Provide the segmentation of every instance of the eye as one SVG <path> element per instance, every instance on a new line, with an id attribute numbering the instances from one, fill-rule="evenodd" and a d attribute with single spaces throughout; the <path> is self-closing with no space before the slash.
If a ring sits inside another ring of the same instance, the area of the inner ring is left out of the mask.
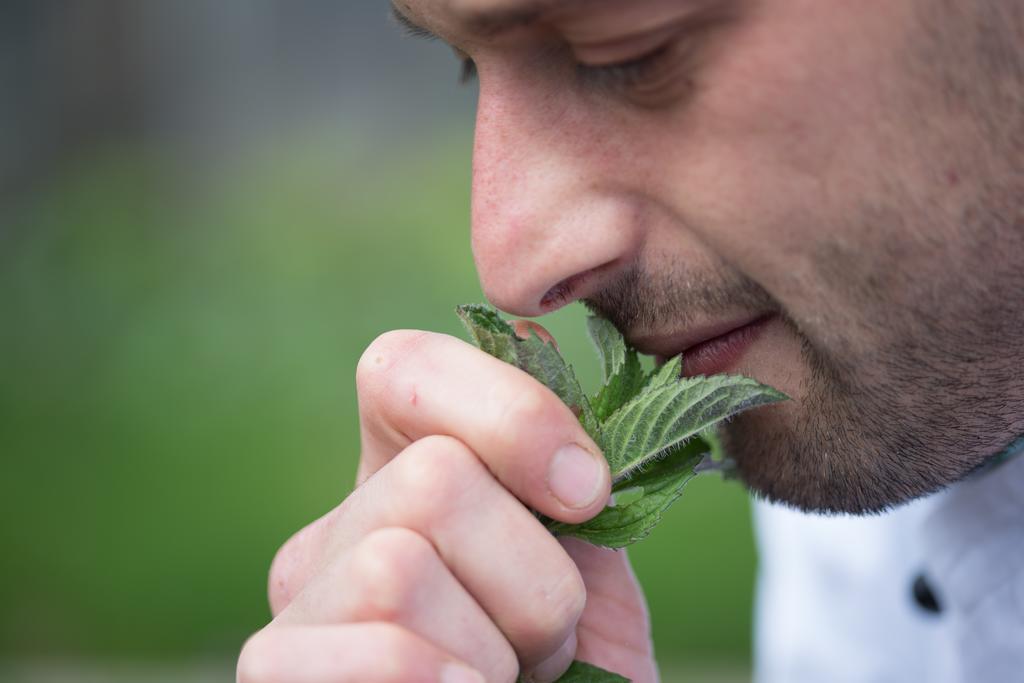
<path id="1" fill-rule="evenodd" d="M 671 45 L 665 45 L 640 57 L 616 63 L 602 64 L 592 64 L 577 62 L 575 68 L 578 80 L 587 87 L 627 90 L 644 86 L 656 80 L 671 52 Z M 459 50 L 455 50 L 460 66 L 458 82 L 464 85 L 477 80 L 477 70 L 475 61 Z"/>
<path id="2" fill-rule="evenodd" d="M 659 48 L 640 57 L 616 63 L 598 64 L 577 63 L 576 68 L 577 77 L 581 83 L 589 87 L 628 89 L 646 84 L 659 72 L 670 50 L 668 45 Z"/>
<path id="3" fill-rule="evenodd" d="M 588 63 L 576 63 L 577 77 L 587 85 L 606 87 L 614 86 L 623 87 L 633 86 L 643 81 L 658 67 L 668 48 L 663 47 L 641 57 L 604 65 L 588 65 Z M 476 63 L 470 56 L 458 55 L 460 61 L 459 78 L 460 86 L 476 81 Z"/>

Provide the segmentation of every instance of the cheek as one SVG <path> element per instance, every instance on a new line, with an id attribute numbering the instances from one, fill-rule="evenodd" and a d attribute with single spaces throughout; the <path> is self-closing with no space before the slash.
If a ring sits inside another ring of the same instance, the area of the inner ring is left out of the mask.
<path id="1" fill-rule="evenodd" d="M 896 57 L 883 49 L 898 40 L 895 31 L 878 18 L 866 19 L 864 8 L 836 9 L 836 3 L 778 2 L 738 28 L 700 76 L 697 93 L 688 110 L 677 119 L 680 143 L 666 159 L 675 192 L 674 208 L 709 247 L 785 303 L 806 304 L 808 314 L 820 303 L 807 300 L 820 285 L 815 253 L 826 243 L 857 245 L 864 238 L 853 216 L 884 195 L 893 153 L 893 89 L 879 74 L 893 74 Z M 858 35 L 864 49 L 846 43 L 845 34 Z M 836 15 L 844 11 L 857 17 L 845 18 Z M 875 7 L 884 16 L 893 14 Z"/>

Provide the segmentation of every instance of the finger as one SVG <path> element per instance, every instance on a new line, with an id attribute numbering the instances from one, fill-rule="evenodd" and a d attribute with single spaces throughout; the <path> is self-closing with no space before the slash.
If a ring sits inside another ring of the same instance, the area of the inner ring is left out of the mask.
<path id="1" fill-rule="evenodd" d="M 549 658 L 533 667 L 532 671 L 526 672 L 523 678 L 532 683 L 551 683 L 558 680 L 566 671 L 575 659 L 578 646 L 577 636 L 574 631 L 566 642 Z"/>
<path id="2" fill-rule="evenodd" d="M 450 336 L 419 332 L 391 332 L 377 339 L 360 360 L 357 375 L 363 447 L 359 478 L 363 481 L 413 441 L 434 434 L 450 435 L 469 445 L 503 484 L 526 504 L 550 517 L 570 523 L 584 522 L 602 509 L 610 489 L 610 476 L 606 462 L 571 410 L 554 393 L 526 373 Z"/>
<path id="3" fill-rule="evenodd" d="M 414 531 L 403 528 L 383 528 L 372 532 L 315 578 L 277 619 L 277 623 L 305 623 L 390 622 L 402 626 L 483 673 L 488 681 L 513 680 L 518 672 L 517 656 L 512 647 L 481 607 L 449 571 L 429 541 Z"/>
<path id="4" fill-rule="evenodd" d="M 237 683 L 484 683 L 484 676 L 423 639 L 396 625 L 383 623 L 360 623 L 335 625 L 269 627 L 251 637 L 242 650 L 237 667 Z"/>
<path id="5" fill-rule="evenodd" d="M 558 345 L 554 338 L 545 327 L 533 321 L 525 320 L 513 320 L 511 324 L 517 336 L 522 339 L 529 339 L 531 334 L 535 334 L 541 340 L 552 345 L 557 349 Z"/>
<path id="6" fill-rule="evenodd" d="M 271 569 L 271 601 L 276 613 L 331 561 L 343 555 L 369 533 L 388 526 L 410 528 L 428 539 L 451 572 L 479 604 L 512 645 L 523 665 L 528 667 L 553 655 L 571 635 L 587 598 L 581 576 L 563 548 L 530 511 L 497 482 L 472 451 L 455 438 L 436 436 L 422 439 L 405 450 L 329 514 L 303 532 L 300 542 L 285 544 Z"/>
<path id="7" fill-rule="evenodd" d="M 648 608 L 625 551 L 597 547 L 576 538 L 560 538 L 560 542 L 578 567 L 585 583 L 587 592 L 587 604 L 577 626 L 578 644 L 576 658 L 625 675 L 632 680 L 658 680 L 651 639 Z"/>

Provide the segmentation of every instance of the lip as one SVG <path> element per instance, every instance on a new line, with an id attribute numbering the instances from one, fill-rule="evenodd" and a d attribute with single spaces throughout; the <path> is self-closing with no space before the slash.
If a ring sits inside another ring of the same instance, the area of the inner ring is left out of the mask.
<path id="1" fill-rule="evenodd" d="M 634 346 L 642 353 L 653 355 L 659 365 L 670 358 L 683 354 L 683 376 L 710 375 L 725 372 L 737 364 L 748 348 L 759 336 L 768 323 L 774 319 L 774 315 L 759 314 L 741 319 L 736 319 L 669 335 L 641 337 L 633 340 Z"/>

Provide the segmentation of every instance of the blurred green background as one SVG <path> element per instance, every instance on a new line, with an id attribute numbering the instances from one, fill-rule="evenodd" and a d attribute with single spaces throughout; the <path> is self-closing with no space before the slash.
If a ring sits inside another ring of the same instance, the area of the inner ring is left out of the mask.
<path id="1" fill-rule="evenodd" d="M 381 331 L 411 327 L 461 334 L 453 306 L 481 299 L 467 240 L 473 90 L 456 88 L 456 62 L 440 47 L 405 41 L 388 20 L 385 2 L 239 2 L 218 10 L 199 3 L 120 2 L 7 4 L 0 12 L 0 124 L 0 400 L 0 676 L 18 680 L 139 680 L 228 680 L 243 639 L 266 622 L 265 574 L 276 549 L 292 532 L 337 504 L 350 491 L 359 449 L 353 371 L 361 351 Z M 659 656 L 669 680 L 742 680 L 748 670 L 754 555 L 746 493 L 709 475 L 692 483 L 663 526 L 630 552 L 650 602 Z M 574 308 L 544 320 L 591 387 L 598 369 L 582 328 L 583 310 Z"/>

